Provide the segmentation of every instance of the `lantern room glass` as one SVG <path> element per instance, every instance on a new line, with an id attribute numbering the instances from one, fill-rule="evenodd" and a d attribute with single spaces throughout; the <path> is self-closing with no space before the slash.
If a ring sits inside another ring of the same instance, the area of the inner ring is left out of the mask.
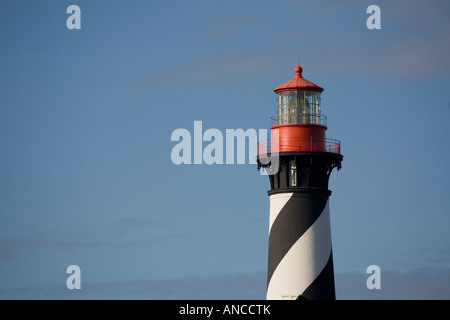
<path id="1" fill-rule="evenodd" d="M 320 92 L 312 91 L 293 90 L 289 91 L 284 91 L 277 94 L 278 107 L 277 114 L 278 117 L 277 124 L 294 124 L 298 123 L 313 124 L 320 124 L 321 113 L 320 109 L 321 99 Z"/>

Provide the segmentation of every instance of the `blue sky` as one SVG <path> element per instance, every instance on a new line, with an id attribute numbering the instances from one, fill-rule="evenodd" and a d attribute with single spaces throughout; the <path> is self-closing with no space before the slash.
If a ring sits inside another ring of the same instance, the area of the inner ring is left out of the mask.
<path id="1" fill-rule="evenodd" d="M 330 197 L 333 249 L 338 299 L 367 299 L 450 298 L 450 203 L 449 199 L 450 121 L 450 3 L 444 1 L 130 1 L 2 1 L 0 5 L 0 270 L 0 298 L 129 299 L 261 299 L 265 297 L 269 211 L 268 178 L 259 175 L 255 165 L 173 165 L 170 155 L 175 143 L 170 140 L 172 131 L 182 127 L 193 133 L 194 120 L 201 120 L 205 129 L 269 128 L 271 116 L 277 112 L 274 88 L 293 77 L 299 51 L 304 77 L 324 88 L 321 111 L 328 117 L 328 137 L 342 140 L 343 168 L 331 176 Z M 369 290 L 365 287 L 367 266 L 374 264 L 381 267 L 382 290 Z M 366 29 L 366 8 L 373 3 L 381 6 L 381 30 Z M 82 290 L 66 289 L 66 267 L 72 264 L 80 265 Z M 81 9 L 81 30 L 66 29 L 66 7 L 76 3 Z"/>

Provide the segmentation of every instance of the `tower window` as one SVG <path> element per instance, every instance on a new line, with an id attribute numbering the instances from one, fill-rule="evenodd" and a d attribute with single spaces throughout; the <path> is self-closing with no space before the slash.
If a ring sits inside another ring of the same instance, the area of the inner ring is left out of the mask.
<path id="1" fill-rule="evenodd" d="M 290 160 L 289 163 L 289 186 L 297 186 L 297 174 L 296 161 L 294 160 Z"/>

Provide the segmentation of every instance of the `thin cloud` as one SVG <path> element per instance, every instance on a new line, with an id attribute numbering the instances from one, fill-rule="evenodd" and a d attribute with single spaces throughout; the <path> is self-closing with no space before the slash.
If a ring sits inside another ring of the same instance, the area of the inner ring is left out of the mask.
<path id="1" fill-rule="evenodd" d="M 113 231 L 121 233 L 128 231 L 134 231 L 137 229 L 145 228 L 147 229 L 160 228 L 164 228 L 168 226 L 168 224 L 160 220 L 155 219 L 135 218 L 125 218 L 119 220 L 113 221 L 110 227 Z"/>
<path id="2" fill-rule="evenodd" d="M 370 274 L 354 273 L 342 273 L 336 275 L 337 298 L 345 300 L 348 299 L 359 299 L 370 300 L 377 299 L 400 300 L 412 300 L 417 299 L 424 300 L 429 299 L 431 300 L 450 299 L 450 268 L 444 268 L 434 269 L 430 268 L 423 268 L 409 271 L 385 270 L 381 269 L 381 289 L 375 289 L 369 290 L 366 285 L 366 281 Z"/>
<path id="3" fill-rule="evenodd" d="M 44 286 L 25 288 L 20 288 L 12 290 L 0 290 L 0 298 L 3 299 L 144 299 L 155 300 L 162 299 L 166 300 L 179 299 L 264 299 L 265 283 L 265 272 L 258 272 L 251 274 L 221 275 L 206 277 L 190 277 L 174 279 L 158 280 L 147 279 L 110 282 L 88 283 L 81 283 L 81 290 L 68 290 L 63 286 Z"/>
<path id="4" fill-rule="evenodd" d="M 246 300 L 265 299 L 266 281 L 266 273 L 261 271 L 256 273 L 238 274 L 224 274 L 207 277 L 189 277 L 159 280 L 149 279 L 101 282 L 96 283 L 88 282 L 82 282 L 82 290 L 67 290 L 64 285 L 58 286 L 43 286 L 5 290 L 0 290 L 0 299 L 149 299 L 162 299 L 166 300 L 177 299 L 231 299 Z M 450 300 L 450 268 L 433 269 L 428 267 L 409 271 L 389 270 L 381 270 L 381 289 L 369 290 L 366 285 L 368 274 L 354 272 L 346 273 L 338 273 L 335 276 L 337 300 L 356 299 L 362 299 L 366 300 L 381 299 L 403 300 L 408 299 L 431 299 L 436 300 L 443 299 Z"/>
<path id="5" fill-rule="evenodd" d="M 214 52 L 208 50 L 195 56 L 159 71 L 141 75 L 135 85 L 146 87 L 164 87 L 224 83 L 249 82 L 253 83 L 259 79 L 270 79 L 278 72 L 297 63 L 297 48 L 291 47 L 297 43 L 300 50 L 300 61 L 316 74 L 327 75 L 350 75 L 367 78 L 380 77 L 387 79 L 397 79 L 442 76 L 448 76 L 450 72 L 450 61 L 448 57 L 450 53 L 450 23 L 445 15 L 450 9 L 450 2 L 436 1 L 429 2 L 417 1 L 392 1 L 380 3 L 382 14 L 382 30 L 368 30 L 365 23 L 368 16 L 364 10 L 368 7 L 356 1 L 338 2 L 323 1 L 315 4 L 298 4 L 303 11 L 308 12 L 316 12 L 319 16 L 314 19 L 299 22 L 295 27 L 287 22 L 285 29 L 280 28 L 259 39 L 253 35 L 260 35 L 257 22 L 264 21 L 267 17 L 255 15 L 227 15 L 220 17 L 211 30 L 197 34 L 197 41 L 207 38 L 214 42 L 223 43 L 219 40 L 226 37 L 227 49 Z M 233 42 L 227 33 L 234 23 L 245 24 L 245 47 L 239 42 Z"/>
<path id="6" fill-rule="evenodd" d="M 142 75 L 135 81 L 135 86 L 148 87 L 180 87 L 211 83 L 221 83 L 234 82 L 238 79 L 251 79 L 263 74 L 263 72 L 269 69 L 274 69 L 273 61 L 275 56 L 271 53 L 263 52 L 255 50 L 248 51 L 232 50 L 225 51 L 214 55 L 202 56 L 178 64 L 156 73 L 150 73 L 146 75 Z"/>
<path id="7" fill-rule="evenodd" d="M 44 239 L 36 237 L 22 238 L 0 238 L 0 261 L 4 262 L 10 260 L 19 259 L 23 251 L 32 249 L 35 250 L 48 248 L 65 250 L 70 249 L 94 249 L 117 248 L 131 248 L 152 246 L 164 242 L 179 241 L 183 242 L 198 239 L 202 237 L 198 235 L 186 233 L 170 233 L 162 235 L 139 239 L 131 241 L 122 241 L 122 239 L 115 237 L 109 237 L 102 240 L 93 240 L 75 239 L 73 238 L 69 240 L 63 239 Z"/>

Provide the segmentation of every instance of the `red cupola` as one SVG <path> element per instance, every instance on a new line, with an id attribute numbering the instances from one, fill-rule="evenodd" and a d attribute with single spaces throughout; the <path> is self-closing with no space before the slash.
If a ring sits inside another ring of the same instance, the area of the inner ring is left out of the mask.
<path id="1" fill-rule="evenodd" d="M 294 68 L 295 74 L 294 78 L 281 85 L 274 89 L 274 92 L 277 93 L 284 91 L 297 90 L 307 90 L 312 91 L 321 92 L 324 90 L 322 87 L 318 86 L 311 82 L 303 78 L 302 74 L 303 70 L 302 67 L 298 66 Z"/>

